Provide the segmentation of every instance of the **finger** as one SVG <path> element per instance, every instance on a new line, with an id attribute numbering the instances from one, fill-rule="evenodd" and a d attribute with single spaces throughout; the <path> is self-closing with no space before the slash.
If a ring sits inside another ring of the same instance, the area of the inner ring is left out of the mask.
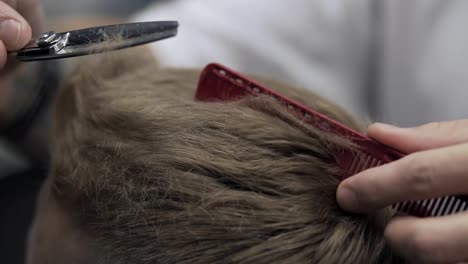
<path id="1" fill-rule="evenodd" d="M 7 56 L 7 51 L 5 46 L 1 40 L 0 41 L 0 69 L 2 69 L 6 64 L 7 58 L 8 54 Z"/>
<path id="2" fill-rule="evenodd" d="M 408 153 L 435 148 L 458 144 L 468 142 L 468 120 L 456 120 L 458 121 L 440 122 L 436 122 L 413 128 L 400 128 L 383 124 L 373 124 L 368 129 L 368 135 L 372 138 L 386 145 L 390 146 L 403 152 Z"/>
<path id="3" fill-rule="evenodd" d="M 12 8 L 16 10 L 17 8 L 17 4 L 18 0 L 0 0 L 4 2 Z"/>
<path id="4" fill-rule="evenodd" d="M 349 211 L 358 212 L 363 212 L 370 211 L 388 206 L 403 201 L 416 200 L 420 200 L 454 194 L 464 194 L 468 193 L 468 150 L 468 144 L 463 144 L 415 153 L 407 156 L 397 161 L 364 171 L 343 181 L 340 185 L 337 192 L 337 199 L 342 208 Z"/>
<path id="5" fill-rule="evenodd" d="M 419 219 L 421 218 L 406 217 L 394 218 L 388 225 L 385 231 L 385 235 L 390 246 L 403 257 L 415 263 L 452 263 L 468 261 L 468 213 L 463 213 L 444 217 Z"/>
<path id="6" fill-rule="evenodd" d="M 9 95 L 11 91 L 10 91 L 8 83 L 7 82 L 9 81 L 4 79 L 6 78 L 0 78 L 0 122 L 2 122 L 2 114 L 7 108 L 8 99 L 10 98 Z M 3 69 L 6 63 L 7 57 L 7 52 L 3 42 L 0 41 L 0 69 Z"/>
<path id="7" fill-rule="evenodd" d="M 18 11 L 29 23 L 32 28 L 33 36 L 37 36 L 41 32 L 43 24 L 43 17 L 44 19 L 43 11 L 40 0 L 22 0 L 24 1 L 19 1 L 17 4 Z"/>
<path id="8" fill-rule="evenodd" d="M 32 35 L 31 28 L 26 20 L 20 15 L 12 8 L 4 2 L 0 2 L 0 39 L 3 43 L 7 50 L 12 51 L 19 49 L 25 46 L 31 39 Z"/>

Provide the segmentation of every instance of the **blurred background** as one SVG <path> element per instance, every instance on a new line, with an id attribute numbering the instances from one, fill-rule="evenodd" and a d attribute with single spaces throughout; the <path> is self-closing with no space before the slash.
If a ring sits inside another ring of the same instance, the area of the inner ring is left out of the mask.
<path id="1" fill-rule="evenodd" d="M 138 10 L 153 2 L 163 1 L 165 0 L 77 0 L 43 0 L 47 16 L 57 17 L 68 16 L 71 14 L 74 16 L 84 15 L 91 16 L 101 15 L 108 16 L 126 16 L 137 11 Z"/>

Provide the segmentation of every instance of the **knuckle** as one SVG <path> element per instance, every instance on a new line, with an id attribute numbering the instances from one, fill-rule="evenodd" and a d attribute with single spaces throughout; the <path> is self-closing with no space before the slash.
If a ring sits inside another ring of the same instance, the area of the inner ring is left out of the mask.
<path id="1" fill-rule="evenodd" d="M 403 172 L 405 176 L 405 182 L 410 190 L 414 192 L 417 195 L 421 196 L 425 196 L 431 194 L 433 190 L 434 170 L 433 164 L 429 161 L 425 159 L 421 159 L 415 154 L 408 156 L 407 163 L 407 170 Z"/>

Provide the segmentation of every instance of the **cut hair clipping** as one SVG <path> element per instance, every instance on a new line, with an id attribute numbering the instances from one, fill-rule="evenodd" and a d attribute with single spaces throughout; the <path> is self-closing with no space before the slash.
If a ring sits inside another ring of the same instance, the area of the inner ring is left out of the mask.
<path id="1" fill-rule="evenodd" d="M 123 24 L 112 25 L 83 29 L 60 33 L 50 32 L 43 33 L 37 40 L 33 40 L 28 46 L 22 49 L 10 53 L 16 53 L 17 60 L 24 61 L 34 61 L 58 59 L 94 54 L 137 46 L 173 37 L 177 35 L 178 25 L 178 21 L 158 21 L 154 22 L 147 22 Z"/>
<path id="2" fill-rule="evenodd" d="M 238 73 L 228 68 L 218 64 L 210 64 L 204 70 L 201 75 L 195 98 L 200 101 L 207 102 L 218 102 L 239 100 L 247 96 L 253 96 L 264 95 L 273 97 L 279 102 L 295 116 L 301 120 L 315 127 L 323 132 L 344 138 L 354 143 L 358 148 L 357 150 L 345 149 L 341 149 L 336 151 L 334 156 L 337 164 L 342 172 L 342 176 L 341 181 L 362 171 L 388 163 L 400 159 L 406 155 L 375 141 L 364 135 L 308 107 L 257 83 Z M 392 208 L 402 213 L 420 217 L 441 216 L 448 215 L 468 210 L 468 196 L 446 196 L 420 201 L 408 201 L 393 205 Z"/>

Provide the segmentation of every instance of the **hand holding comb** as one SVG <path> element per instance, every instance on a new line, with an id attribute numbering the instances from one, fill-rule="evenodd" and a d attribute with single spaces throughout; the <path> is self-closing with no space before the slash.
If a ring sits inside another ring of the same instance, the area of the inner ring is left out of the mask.
<path id="1" fill-rule="evenodd" d="M 288 98 L 241 75 L 219 64 L 211 64 L 206 67 L 201 76 L 198 88 L 196 95 L 196 99 L 200 101 L 228 101 L 237 100 L 247 96 L 253 96 L 264 95 L 271 96 L 277 100 L 298 117 L 322 131 L 328 133 L 345 138 L 351 141 L 359 147 L 358 152 L 345 149 L 336 153 L 335 158 L 338 165 L 342 171 L 343 180 L 369 168 L 375 167 L 400 159 L 406 155 L 379 143 L 360 133 L 333 120 L 318 112 Z M 468 199 L 464 196 L 446 196 L 426 200 L 416 201 L 409 201 L 403 202 L 393 205 L 393 208 L 400 212 L 419 217 L 442 216 L 462 212 L 468 210 Z"/>

